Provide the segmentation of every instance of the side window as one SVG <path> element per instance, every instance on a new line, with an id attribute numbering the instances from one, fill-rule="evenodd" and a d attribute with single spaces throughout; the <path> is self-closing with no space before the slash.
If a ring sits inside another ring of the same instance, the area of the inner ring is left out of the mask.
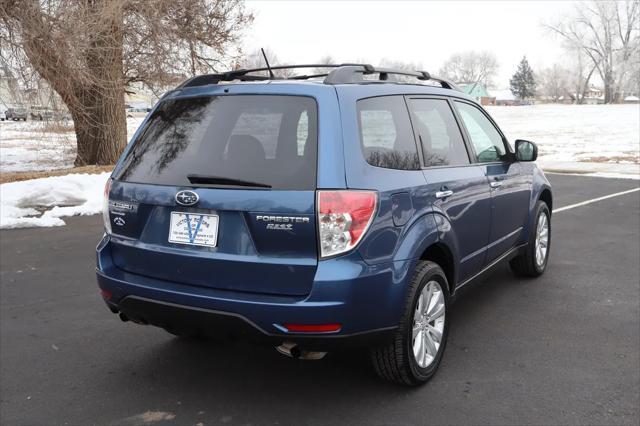
<path id="1" fill-rule="evenodd" d="M 468 132 L 477 155 L 479 162 L 490 162 L 503 160 L 506 154 L 505 146 L 501 136 L 494 126 L 482 112 L 478 108 L 466 103 L 456 101 L 457 108 Z"/>
<path id="2" fill-rule="evenodd" d="M 469 159 L 460 130 L 448 102 L 442 99 L 410 99 L 410 105 L 414 118 L 414 125 L 422 145 L 424 161 L 426 166 L 469 165 Z"/>
<path id="3" fill-rule="evenodd" d="M 361 100 L 357 102 L 357 109 L 359 124 L 361 145 L 365 159 L 369 164 L 380 167 L 403 170 L 420 170 L 420 164 L 416 145 L 406 105 L 402 96 L 386 96 Z"/>

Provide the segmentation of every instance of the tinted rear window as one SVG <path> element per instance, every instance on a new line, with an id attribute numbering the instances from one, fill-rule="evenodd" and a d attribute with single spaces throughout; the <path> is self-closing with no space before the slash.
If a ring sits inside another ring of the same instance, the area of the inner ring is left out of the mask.
<path id="1" fill-rule="evenodd" d="M 295 96 L 245 95 L 214 96 L 164 101 L 152 115 L 124 161 L 118 179 L 130 182 L 160 184 L 180 186 L 193 186 L 188 176 L 218 177 L 231 182 L 238 180 L 268 185 L 275 189 L 304 190 L 316 188 L 317 114 L 316 102 L 311 98 Z"/>

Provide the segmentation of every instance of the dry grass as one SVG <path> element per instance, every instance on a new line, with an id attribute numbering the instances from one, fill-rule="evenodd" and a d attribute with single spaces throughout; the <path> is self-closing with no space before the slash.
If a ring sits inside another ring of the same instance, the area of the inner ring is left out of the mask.
<path id="1" fill-rule="evenodd" d="M 632 154 L 627 155 L 617 156 L 597 156 L 581 159 L 585 162 L 604 163 L 608 163 L 612 162 L 614 163 L 627 162 L 638 163 L 638 158 Z"/>
<path id="2" fill-rule="evenodd" d="M 75 173 L 81 173 L 96 174 L 113 170 L 114 165 L 108 165 L 104 166 L 87 166 L 53 170 L 43 171 L 22 172 L 0 173 L 0 184 L 11 182 L 23 181 L 26 180 L 40 178 L 55 176 L 60 176 Z"/>
<path id="3" fill-rule="evenodd" d="M 51 121 L 46 123 L 43 127 L 43 132 L 52 133 L 67 133 L 74 132 L 74 127 L 73 122 L 65 121 Z"/>

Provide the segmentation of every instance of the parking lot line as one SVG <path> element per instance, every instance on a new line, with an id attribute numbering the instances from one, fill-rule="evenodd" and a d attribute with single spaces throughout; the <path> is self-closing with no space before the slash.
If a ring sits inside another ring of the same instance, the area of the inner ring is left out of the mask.
<path id="1" fill-rule="evenodd" d="M 607 199 L 627 194 L 635 192 L 640 191 L 640 187 L 620 192 L 615 193 L 600 197 L 584 201 L 566 206 L 558 208 L 553 210 L 553 213 L 556 213 L 567 210 L 590 204 Z"/>

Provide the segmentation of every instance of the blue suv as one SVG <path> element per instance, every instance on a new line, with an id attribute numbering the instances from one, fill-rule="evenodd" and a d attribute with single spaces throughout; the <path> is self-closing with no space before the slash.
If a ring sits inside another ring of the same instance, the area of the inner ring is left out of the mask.
<path id="1" fill-rule="evenodd" d="M 544 273 L 549 257 L 552 194 L 549 182 L 534 163 L 538 150 L 532 142 L 516 140 L 514 150 L 485 110 L 451 83 L 424 73 L 352 65 L 306 65 L 235 71 L 194 77 L 164 96 L 142 124 L 116 166 L 105 188 L 104 218 L 105 234 L 97 248 L 97 280 L 106 304 L 123 320 L 158 326 L 178 336 L 233 336 L 271 343 L 286 355 L 315 360 L 338 346 L 368 347 L 375 370 L 385 379 L 409 385 L 421 384 L 433 376 L 442 358 L 448 333 L 450 301 L 460 290 L 505 260 L 518 275 L 534 277 Z M 322 67 L 329 70 L 277 79 L 272 71 Z"/>

